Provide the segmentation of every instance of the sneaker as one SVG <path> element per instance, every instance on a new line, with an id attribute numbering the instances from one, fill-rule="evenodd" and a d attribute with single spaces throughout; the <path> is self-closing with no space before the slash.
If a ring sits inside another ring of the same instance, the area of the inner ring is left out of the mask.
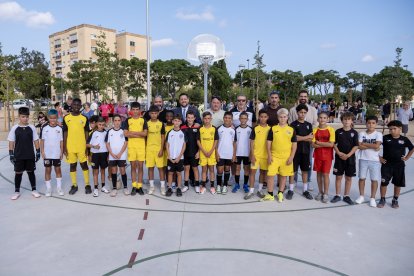
<path id="1" fill-rule="evenodd" d="M 111 192 L 105 187 L 102 187 L 101 189 L 101 193 L 102 192 L 107 194 Z"/>
<path id="2" fill-rule="evenodd" d="M 196 193 L 200 193 L 200 187 L 199 186 L 195 186 L 195 191 Z"/>
<path id="3" fill-rule="evenodd" d="M 381 198 L 377 206 L 379 208 L 383 208 L 385 206 L 386 202 L 386 200 Z"/>
<path id="4" fill-rule="evenodd" d="M 150 194 L 150 195 L 154 193 L 155 189 L 155 187 L 154 186 L 150 186 L 149 191 L 148 189 L 148 194 Z"/>
<path id="5" fill-rule="evenodd" d="M 41 196 L 37 190 L 33 190 L 31 194 L 32 194 L 33 197 L 37 198 L 41 197 Z"/>
<path id="6" fill-rule="evenodd" d="M 371 198 L 370 201 L 369 206 L 372 207 L 377 207 L 377 202 L 376 204 L 375 198 Z"/>
<path id="7" fill-rule="evenodd" d="M 222 193 L 221 191 L 222 195 L 223 195 L 227 194 L 228 190 L 227 186 L 223 186 L 222 189 Z"/>
<path id="8" fill-rule="evenodd" d="M 249 185 L 245 184 L 244 183 L 243 188 L 244 192 L 247 193 L 249 192 Z"/>
<path id="9" fill-rule="evenodd" d="M 204 194 L 206 190 L 207 189 L 203 186 L 201 187 L 200 188 L 200 192 L 198 193 L 203 194 Z"/>
<path id="10" fill-rule="evenodd" d="M 165 196 L 166 194 L 166 190 L 165 186 L 161 186 L 161 190 L 160 188 L 161 192 L 161 195 Z"/>
<path id="11" fill-rule="evenodd" d="M 51 197 L 52 194 L 51 189 L 47 189 L 45 195 L 47 197 Z"/>
<path id="12" fill-rule="evenodd" d="M 279 203 L 283 202 L 284 197 L 283 192 L 278 192 L 278 196 L 277 194 L 278 198 L 278 201 Z"/>
<path id="13" fill-rule="evenodd" d="M 321 193 L 317 193 L 319 194 L 315 197 L 315 200 L 320 201 L 321 200 L 323 195 Z"/>
<path id="14" fill-rule="evenodd" d="M 236 193 L 240 188 L 240 185 L 239 184 L 235 184 L 232 190 L 232 193 Z"/>
<path id="15" fill-rule="evenodd" d="M 290 190 L 288 190 L 286 197 L 287 200 L 291 200 L 293 198 L 294 192 Z"/>
<path id="16" fill-rule="evenodd" d="M 341 197 L 337 195 L 335 195 L 330 202 L 333 203 L 335 203 L 341 200 Z M 345 202 L 345 198 L 344 196 L 344 200 Z"/>
<path id="17" fill-rule="evenodd" d="M 189 187 L 185 185 L 184 186 L 182 189 L 182 193 L 184 193 L 189 190 Z"/>
<path id="18" fill-rule="evenodd" d="M 16 200 L 20 197 L 20 193 L 18 192 L 16 192 L 12 195 L 11 200 Z"/>
<path id="19" fill-rule="evenodd" d="M 217 194 L 221 194 L 222 192 L 221 186 L 219 185 L 217 185 L 216 192 Z"/>
<path id="20" fill-rule="evenodd" d="M 177 197 L 181 197 L 182 196 L 182 192 L 181 188 L 177 187 L 176 191 L 176 195 Z"/>
<path id="21" fill-rule="evenodd" d="M 117 190 L 116 189 L 112 189 L 111 193 L 110 194 L 111 197 L 115 197 L 117 194 Z"/>
<path id="22" fill-rule="evenodd" d="M 64 196 L 64 192 L 62 190 L 58 190 L 57 192 L 59 196 Z"/>
<path id="23" fill-rule="evenodd" d="M 329 196 L 326 194 L 324 194 L 322 198 L 322 202 L 324 203 L 328 203 L 329 199 Z"/>
<path id="24" fill-rule="evenodd" d="M 311 194 L 310 195 L 309 191 L 304 191 L 303 194 L 304 197 L 310 200 L 314 199 L 313 198 Z"/>
<path id="25" fill-rule="evenodd" d="M 259 198 L 264 198 L 265 196 L 264 192 L 260 190 L 258 190 L 256 194 Z"/>
<path id="26" fill-rule="evenodd" d="M 267 194 L 262 198 L 261 197 L 260 201 L 274 201 L 274 196 L 270 195 L 271 194 Z"/>
<path id="27" fill-rule="evenodd" d="M 69 192 L 70 195 L 74 195 L 78 190 L 78 187 L 76 186 L 71 186 L 71 188 Z"/>
<path id="28" fill-rule="evenodd" d="M 364 196 L 359 196 L 355 201 L 355 203 L 360 204 L 364 202 Z"/>
<path id="29" fill-rule="evenodd" d="M 173 194 L 172 188 L 168 188 L 166 192 L 166 196 L 169 197 Z"/>
<path id="30" fill-rule="evenodd" d="M 128 188 L 124 188 L 123 191 L 124 195 L 126 196 L 130 195 L 130 192 Z"/>
<path id="31" fill-rule="evenodd" d="M 86 185 L 85 188 L 85 194 L 91 194 L 92 192 L 91 186 L 90 185 Z"/>
<path id="32" fill-rule="evenodd" d="M 94 189 L 93 192 L 93 197 L 98 197 L 99 195 L 99 190 L 98 189 Z"/>
<path id="33" fill-rule="evenodd" d="M 311 182 L 308 182 L 308 189 L 309 191 L 313 191 L 314 190 L 313 186 Z"/>
<path id="34" fill-rule="evenodd" d="M 211 187 L 210 190 L 211 194 L 214 194 L 212 195 L 216 194 L 216 190 L 215 187 Z"/>
<path id="35" fill-rule="evenodd" d="M 250 192 L 248 193 L 244 196 L 245 201 L 246 200 L 251 199 L 254 195 L 254 193 Z"/>
<path id="36" fill-rule="evenodd" d="M 137 192 L 137 190 L 134 186 L 131 191 L 131 196 L 135 196 Z"/>
<path id="37" fill-rule="evenodd" d="M 355 204 L 349 196 L 344 196 L 343 199 L 343 201 L 350 205 L 354 205 Z"/>
<path id="38" fill-rule="evenodd" d="M 145 194 L 142 188 L 143 187 L 137 189 L 137 193 L 140 195 L 144 195 Z"/>
<path id="39" fill-rule="evenodd" d="M 391 207 L 395 209 L 398 209 L 399 207 L 398 200 L 393 199 L 392 202 Z"/>

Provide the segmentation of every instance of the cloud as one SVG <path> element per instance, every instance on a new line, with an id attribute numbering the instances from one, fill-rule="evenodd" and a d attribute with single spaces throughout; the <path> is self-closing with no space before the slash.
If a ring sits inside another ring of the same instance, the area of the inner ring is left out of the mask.
<path id="1" fill-rule="evenodd" d="M 176 44 L 176 42 L 171 38 L 163 38 L 165 39 L 153 40 L 151 43 L 152 47 L 165 47 L 170 46 Z"/>
<path id="2" fill-rule="evenodd" d="M 219 27 L 223 28 L 227 27 L 228 24 L 226 19 L 221 19 L 223 20 L 220 20 L 219 24 L 218 22 Z"/>
<path id="3" fill-rule="evenodd" d="M 37 28 L 39 27 L 43 27 L 54 24 L 55 20 L 53 16 L 50 12 L 40 12 L 32 10 L 29 11 L 25 9 L 19 4 L 16 2 L 4 2 L 0 4 L 0 21 L 8 21 L 23 22 L 29 27 Z"/>
<path id="4" fill-rule="evenodd" d="M 375 61 L 375 59 L 372 55 L 368 54 L 367 54 L 363 56 L 361 60 L 363 62 L 371 62 Z"/>
<path id="5" fill-rule="evenodd" d="M 321 44 L 320 47 L 320 48 L 325 49 L 332 49 L 336 48 L 336 44 L 334 43 L 323 43 L 325 44 Z"/>
<path id="6" fill-rule="evenodd" d="M 206 21 L 214 21 L 215 19 L 215 17 L 210 7 L 207 7 L 204 11 L 200 13 L 196 13 L 182 10 L 182 9 L 177 11 L 175 16 L 179 19 L 183 20 L 187 20 Z"/>

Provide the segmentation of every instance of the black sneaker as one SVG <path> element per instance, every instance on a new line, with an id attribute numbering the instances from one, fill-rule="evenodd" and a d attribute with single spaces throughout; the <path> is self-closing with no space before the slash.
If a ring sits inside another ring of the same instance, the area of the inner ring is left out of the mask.
<path id="1" fill-rule="evenodd" d="M 341 200 L 341 197 L 337 195 L 335 195 L 330 202 L 333 203 L 335 203 Z M 345 197 L 344 200 L 345 202 Z"/>
<path id="2" fill-rule="evenodd" d="M 398 200 L 393 199 L 392 202 L 391 207 L 395 209 L 398 209 L 399 207 Z"/>
<path id="3" fill-rule="evenodd" d="M 181 197 L 182 195 L 182 193 L 181 188 L 177 188 L 176 191 L 176 195 L 177 197 Z"/>
<path id="4" fill-rule="evenodd" d="M 377 205 L 378 208 L 383 208 L 385 206 L 386 202 L 387 201 L 383 198 L 382 197 Z"/>
<path id="5" fill-rule="evenodd" d="M 92 192 L 91 186 L 90 185 L 86 185 L 85 188 L 85 194 L 91 194 Z"/>
<path id="6" fill-rule="evenodd" d="M 287 192 L 286 198 L 287 200 L 291 200 L 293 198 L 294 192 L 290 190 Z"/>
<path id="7" fill-rule="evenodd" d="M 135 196 L 137 192 L 137 190 L 134 186 L 131 191 L 131 196 Z"/>
<path id="8" fill-rule="evenodd" d="M 145 194 L 142 188 L 143 187 L 137 189 L 137 193 L 140 195 L 144 195 Z"/>
<path id="9" fill-rule="evenodd" d="M 344 196 L 343 201 L 350 205 L 354 205 L 354 203 L 350 197 L 348 196 Z"/>
<path id="10" fill-rule="evenodd" d="M 313 200 L 313 196 L 308 192 L 310 191 L 304 191 L 303 194 L 304 197 L 310 200 Z"/>
<path id="11" fill-rule="evenodd" d="M 172 188 L 169 187 L 166 192 L 166 196 L 169 197 L 173 194 Z"/>
<path id="12" fill-rule="evenodd" d="M 78 187 L 76 186 L 71 186 L 71 188 L 69 192 L 70 195 L 74 195 L 78 190 Z"/>

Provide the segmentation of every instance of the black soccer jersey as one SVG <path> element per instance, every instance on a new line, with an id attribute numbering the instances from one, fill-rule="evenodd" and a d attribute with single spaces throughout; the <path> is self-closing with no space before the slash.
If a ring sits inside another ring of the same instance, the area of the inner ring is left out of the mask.
<path id="1" fill-rule="evenodd" d="M 387 159 L 387 164 L 394 163 L 405 163 L 400 159 L 405 156 L 406 152 L 406 148 L 407 148 L 411 151 L 414 147 L 412 143 L 407 137 L 401 136 L 398 138 L 393 138 L 391 134 L 388 134 L 383 136 L 383 157 L 386 161 Z"/>
<path id="2" fill-rule="evenodd" d="M 346 154 L 350 152 L 354 146 L 358 146 L 359 145 L 358 138 L 358 133 L 356 130 L 352 129 L 348 131 L 346 131 L 342 128 L 341 128 L 335 131 L 335 143 L 340 151 Z"/>
<path id="3" fill-rule="evenodd" d="M 186 158 L 190 157 L 194 157 L 197 153 L 199 149 L 197 143 L 197 136 L 199 132 L 199 127 L 192 126 L 190 127 L 187 123 L 181 126 L 181 130 L 186 134 L 187 138 L 187 142 L 185 151 L 184 155 Z"/>
<path id="4" fill-rule="evenodd" d="M 306 136 L 312 133 L 313 132 L 312 125 L 312 124 L 306 121 L 302 123 L 297 120 L 296 120 L 289 125 L 294 129 L 297 136 Z M 309 154 L 310 154 L 310 142 L 303 141 L 299 141 L 297 144 L 297 149 L 296 153 Z"/>
<path id="5" fill-rule="evenodd" d="M 25 125 L 27 126 L 14 125 L 10 131 L 8 137 L 8 141 L 15 142 L 14 155 L 16 159 L 35 159 L 33 142 L 39 139 L 37 134 L 36 129 L 33 125 Z"/>

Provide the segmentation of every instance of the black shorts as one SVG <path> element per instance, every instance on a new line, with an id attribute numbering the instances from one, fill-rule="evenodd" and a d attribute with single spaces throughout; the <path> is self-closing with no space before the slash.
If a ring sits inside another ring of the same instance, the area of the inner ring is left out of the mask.
<path id="1" fill-rule="evenodd" d="M 178 172 L 182 172 L 184 169 L 184 160 L 182 159 L 177 163 L 173 163 L 169 160 L 168 159 L 167 166 L 168 172 L 173 172 L 171 173 Z"/>
<path id="2" fill-rule="evenodd" d="M 198 167 L 199 165 L 199 159 L 197 159 L 193 156 L 194 157 L 184 157 L 184 163 L 183 161 L 184 166 Z"/>
<path id="3" fill-rule="evenodd" d="M 233 164 L 232 159 L 223 159 L 221 157 L 217 163 L 217 166 L 231 166 Z"/>
<path id="4" fill-rule="evenodd" d="M 14 170 L 15 172 L 19 172 L 28 171 L 28 172 L 35 171 L 36 167 L 36 163 L 34 159 L 17 159 L 16 161 L 15 159 Z"/>
<path id="5" fill-rule="evenodd" d="M 237 163 L 237 165 L 241 165 L 243 162 L 243 165 L 250 165 L 251 162 L 250 161 L 249 157 L 237 157 L 236 165 Z"/>
<path id="6" fill-rule="evenodd" d="M 330 117 L 335 117 L 335 113 L 336 115 L 335 111 L 333 111 L 329 113 L 330 115 Z"/>
<path id="7" fill-rule="evenodd" d="M 60 167 L 61 165 L 61 160 L 59 159 L 44 159 L 44 167 L 49 167 L 53 166 L 56 167 Z"/>
<path id="8" fill-rule="evenodd" d="M 402 127 L 402 133 L 408 133 L 408 124 L 406 125 L 407 124 L 403 124 Z"/>
<path id="9" fill-rule="evenodd" d="M 335 161 L 333 169 L 333 174 L 339 176 L 346 174 L 345 175 L 345 176 L 352 177 L 356 176 L 356 166 L 355 155 L 351 157 L 346 160 L 342 160 L 338 155 L 335 155 Z"/>
<path id="10" fill-rule="evenodd" d="M 383 164 L 381 167 L 381 178 L 382 176 L 381 182 L 381 186 L 386 186 L 389 184 L 390 180 L 395 186 L 400 187 L 405 187 L 405 165 L 403 164 L 395 164 L 391 165 L 387 164 Z"/>
<path id="11" fill-rule="evenodd" d="M 108 163 L 109 166 L 112 167 L 126 167 L 126 160 L 110 160 Z"/>
<path id="12" fill-rule="evenodd" d="M 308 172 L 311 168 L 310 159 L 310 155 L 306 153 L 299 153 L 295 154 L 293 162 L 294 168 L 294 172 L 295 172 L 299 171 L 298 170 L 299 167 L 302 172 L 304 171 Z"/>
<path id="13" fill-rule="evenodd" d="M 102 169 L 106 169 L 108 166 L 108 153 L 106 152 L 102 152 L 104 153 L 92 153 L 91 163 L 92 167 L 92 169 L 97 169 L 101 168 Z"/>

